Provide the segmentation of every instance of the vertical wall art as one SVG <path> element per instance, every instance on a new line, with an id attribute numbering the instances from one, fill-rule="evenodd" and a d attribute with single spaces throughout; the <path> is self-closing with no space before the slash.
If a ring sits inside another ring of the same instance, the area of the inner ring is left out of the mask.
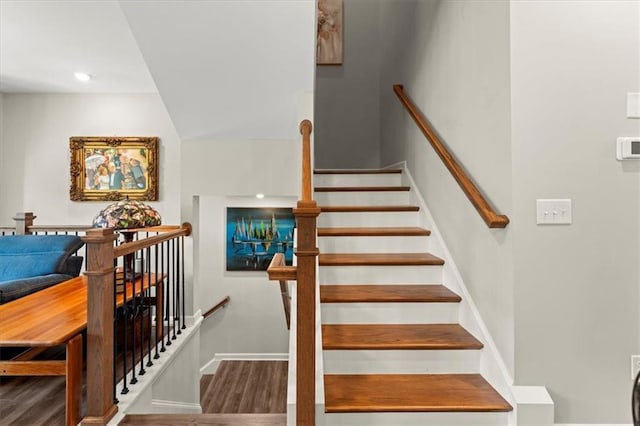
<path id="1" fill-rule="evenodd" d="M 317 23 L 317 32 L 316 63 L 319 65 L 341 65 L 343 61 L 343 0 L 318 0 Z"/>
<path id="2" fill-rule="evenodd" d="M 295 219 L 291 208 L 241 208 L 229 207 L 227 211 L 226 234 L 226 267 L 228 271 L 266 270 L 275 253 L 285 253 L 286 265 L 292 265 Z"/>

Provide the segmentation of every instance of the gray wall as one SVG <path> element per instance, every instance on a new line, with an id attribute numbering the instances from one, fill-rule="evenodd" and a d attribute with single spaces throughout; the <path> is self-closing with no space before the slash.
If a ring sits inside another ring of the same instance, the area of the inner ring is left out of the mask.
<path id="1" fill-rule="evenodd" d="M 512 124 L 515 299 L 516 317 L 516 380 L 518 384 L 545 384 L 556 403 L 556 423 L 630 423 L 630 355 L 640 353 L 639 290 L 640 163 L 615 161 L 615 139 L 619 136 L 640 135 L 639 120 L 626 118 L 626 92 L 639 92 L 640 78 L 639 2 L 513 1 L 511 5 Z M 571 198 L 573 202 L 573 224 L 569 226 L 545 227 L 535 225 L 535 198 Z"/>
<path id="2" fill-rule="evenodd" d="M 427 201 L 468 286 L 517 384 L 547 386 L 555 402 L 556 423 L 630 423 L 630 355 L 640 353 L 640 270 L 640 163 L 615 161 L 615 137 L 640 134 L 639 121 L 625 118 L 625 93 L 639 91 L 640 14 L 638 2 L 540 1 L 489 2 L 464 1 L 405 1 L 381 0 L 382 71 L 381 75 L 382 165 L 405 159 Z M 500 212 L 509 215 L 512 221 L 506 230 L 489 232 L 441 165 L 389 90 L 393 82 L 401 83 Z M 569 226 L 536 226 L 534 201 L 538 198 L 572 198 L 574 223 Z"/>
<path id="3" fill-rule="evenodd" d="M 319 168 L 367 168 L 380 166 L 379 105 L 379 77 L 380 73 L 379 48 L 379 0 L 344 0 L 344 61 L 342 66 L 316 66 L 315 117 L 314 121 L 315 143 L 315 166 Z"/>
<path id="4" fill-rule="evenodd" d="M 441 231 L 466 284 L 486 323 L 509 370 L 513 372 L 513 280 L 511 258 L 511 230 L 489 230 L 405 111 L 392 91 L 393 83 L 403 83 L 406 92 L 424 112 L 453 152 L 476 180 L 500 212 L 509 215 L 511 211 L 511 159 L 509 112 L 509 8 L 506 2 L 396 1 L 381 1 L 381 27 L 383 36 L 381 88 L 382 112 L 382 165 L 405 160 Z"/>

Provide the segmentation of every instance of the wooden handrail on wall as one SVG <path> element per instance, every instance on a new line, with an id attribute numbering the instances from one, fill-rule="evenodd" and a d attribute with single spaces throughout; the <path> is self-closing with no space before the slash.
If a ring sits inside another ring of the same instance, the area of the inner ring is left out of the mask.
<path id="1" fill-rule="evenodd" d="M 231 301 L 230 296 L 227 296 L 210 309 L 203 315 L 203 319 L 206 319 L 220 309 L 224 308 Z"/>
<path id="2" fill-rule="evenodd" d="M 321 211 L 312 197 L 311 158 L 311 140 L 312 124 L 308 119 L 300 122 L 300 130 L 302 137 L 302 175 L 301 198 L 293 211 L 296 218 L 297 228 L 297 240 L 295 252 L 297 259 L 297 266 L 284 266 L 284 257 L 275 255 L 268 269 L 269 278 L 280 282 L 282 296 L 288 327 L 289 323 L 287 305 L 289 300 L 287 280 L 297 280 L 296 327 L 296 425 L 315 426 L 315 385 L 316 275 L 316 258 L 319 253 L 316 243 L 316 220 Z"/>
<path id="3" fill-rule="evenodd" d="M 470 178 L 453 155 L 447 148 L 430 125 L 424 116 L 405 93 L 402 85 L 393 85 L 394 91 L 408 112 L 427 139 L 442 161 L 478 212 L 489 228 L 505 228 L 509 222 L 509 218 L 505 215 L 498 214 L 489 203 Z"/>

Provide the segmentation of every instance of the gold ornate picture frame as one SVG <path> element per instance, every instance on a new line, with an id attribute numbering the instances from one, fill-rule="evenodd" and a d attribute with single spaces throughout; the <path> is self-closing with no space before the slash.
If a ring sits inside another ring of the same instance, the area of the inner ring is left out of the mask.
<path id="1" fill-rule="evenodd" d="M 158 137 L 70 137 L 70 176 L 71 180 L 70 197 L 71 201 L 114 201 L 126 198 L 145 201 L 156 201 L 158 197 Z"/>

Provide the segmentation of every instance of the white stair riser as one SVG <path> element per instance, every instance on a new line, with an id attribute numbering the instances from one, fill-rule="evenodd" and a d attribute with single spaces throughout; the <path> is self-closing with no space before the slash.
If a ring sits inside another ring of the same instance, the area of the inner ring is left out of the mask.
<path id="1" fill-rule="evenodd" d="M 408 205 L 409 201 L 409 191 L 350 191 L 346 192 L 315 192 L 314 197 L 318 205 L 323 206 L 339 206 L 346 205 L 369 206 L 392 205 Z"/>
<path id="2" fill-rule="evenodd" d="M 340 236 L 338 237 L 318 237 L 318 246 L 321 253 L 421 253 L 429 251 L 429 236 Z"/>
<path id="3" fill-rule="evenodd" d="M 375 226 L 379 227 L 404 226 L 418 226 L 419 222 L 419 212 L 413 211 L 407 212 L 322 212 L 318 218 L 317 227 L 370 227 Z"/>
<path id="4" fill-rule="evenodd" d="M 328 175 L 324 174 L 318 175 L 314 175 L 313 182 L 315 187 L 366 186 L 398 186 L 402 185 L 402 175 L 398 173 L 394 174 L 334 174 Z"/>
<path id="5" fill-rule="evenodd" d="M 424 374 L 479 373 L 480 351 L 476 350 L 323 350 L 323 357 L 324 374 Z"/>
<path id="6" fill-rule="evenodd" d="M 323 324 L 392 324 L 457 323 L 459 303 L 390 303 L 322 303 L 321 307 Z"/>
<path id="7" fill-rule="evenodd" d="M 507 425 L 509 421 L 509 413 L 477 412 L 426 412 L 424 413 L 326 413 L 323 419 L 316 424 L 327 426 L 423 426 L 427 425 L 432 426 L 486 426 Z"/>
<path id="8" fill-rule="evenodd" d="M 442 282 L 443 266 L 421 265 L 416 266 L 320 266 L 319 271 L 319 275 L 320 283 L 325 284 L 391 284 L 395 283 L 404 284 L 433 284 Z"/>

